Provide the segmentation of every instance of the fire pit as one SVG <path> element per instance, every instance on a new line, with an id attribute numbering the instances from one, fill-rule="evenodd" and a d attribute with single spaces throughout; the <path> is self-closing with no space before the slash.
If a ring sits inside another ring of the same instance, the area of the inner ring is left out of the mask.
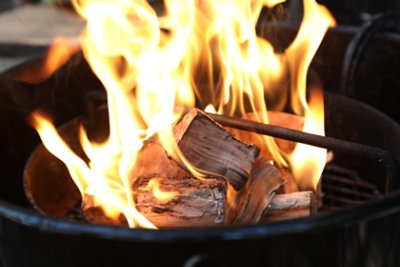
<path id="1" fill-rule="evenodd" d="M 166 262 L 171 265 L 242 265 L 250 263 L 261 265 L 276 265 L 317 266 L 360 265 L 373 262 L 384 265 L 396 265 L 399 260 L 395 254 L 387 256 L 387 248 L 396 248 L 398 240 L 395 224 L 400 220 L 398 203 L 400 197 L 396 191 L 398 187 L 397 167 L 390 155 L 400 156 L 400 145 L 396 138 L 400 133 L 400 127 L 389 118 L 368 106 L 336 94 L 325 94 L 326 135 L 340 140 L 322 138 L 320 142 L 307 140 L 308 134 L 290 138 L 334 150 L 335 158 L 324 171 L 322 184 L 324 212 L 305 218 L 273 223 L 239 226 L 202 228 L 147 230 L 95 225 L 38 214 L 20 206 L 28 206 L 22 194 L 21 177 L 22 168 L 38 141 L 34 134 L 24 123 L 23 118 L 38 106 L 51 110 L 57 126 L 85 112 L 85 96 L 89 90 L 103 91 L 103 87 L 88 69 L 86 63 L 78 53 L 65 67 L 47 80 L 37 85 L 4 80 L 10 91 L 5 90 L 5 95 L 9 101 L 3 120 L 11 121 L 10 130 L 3 134 L 9 142 L 4 144 L 6 151 L 13 151 L 12 157 L 4 157 L 4 168 L 8 174 L 7 192 L 1 195 L 7 201 L 0 204 L 2 232 L 2 251 L 7 265 L 86 265 L 94 262 L 98 265 L 119 265 L 129 263 L 144 265 L 158 265 Z M 24 71 L 33 65 L 30 62 L 9 73 L 15 75 Z M 28 134 L 25 138 L 16 140 L 14 134 L 19 129 Z M 86 89 L 78 77 L 84 74 L 84 79 L 92 81 Z M 271 134 L 271 128 L 259 127 L 257 131 Z M 394 229 L 388 234 L 382 234 L 382 229 Z M 60 80 L 69 81 L 60 87 Z M 368 147 L 361 144 L 373 145 L 380 148 Z M 15 186 L 10 188 L 10 181 L 14 181 Z M 236 120 L 245 128 L 245 122 Z M 78 88 L 71 93 L 68 88 Z M 340 141 L 347 140 L 357 144 Z M 43 256 L 44 251 L 49 255 Z"/>
<path id="2" fill-rule="evenodd" d="M 0 210 L 2 218 L 2 247 L 6 262 L 13 266 L 28 264 L 34 265 L 59 264 L 66 266 L 73 265 L 78 261 L 83 265 L 95 262 L 106 265 L 133 262 L 140 264 L 157 264 L 161 261 L 179 265 L 190 262 L 221 265 L 246 263 L 279 265 L 283 263 L 304 266 L 326 264 L 333 266 L 344 264 L 361 264 L 374 260 L 380 263 L 397 263 L 397 257 L 387 257 L 387 248 L 397 246 L 397 233 L 395 225 L 400 219 L 398 203 L 400 199 L 399 193 L 390 193 L 385 196 L 354 207 L 323 213 L 300 219 L 259 225 L 223 228 L 193 229 L 163 229 L 156 231 L 141 229 L 133 230 L 117 227 L 93 225 L 45 216 L 20 206 L 23 200 L 19 200 L 19 207 L 11 203 L 2 201 Z M 389 140 L 379 129 L 370 136 L 370 131 L 359 131 L 360 128 L 368 127 L 372 120 L 379 126 L 390 130 L 390 136 L 397 136 L 400 132 L 400 127 L 386 116 L 367 106 L 356 101 L 336 95 L 327 94 L 325 98 L 326 113 L 328 118 L 326 125 L 327 135 L 364 143 L 381 142 L 381 146 L 398 155 L 394 149 L 399 146 L 396 140 Z M 348 161 L 345 156 L 337 155 L 335 163 L 350 168 L 355 167 L 360 177 L 384 191 L 385 185 L 385 174 L 373 163 L 366 164 L 364 159 Z M 21 171 L 9 167 L 9 175 L 7 179 L 20 179 Z M 358 112 L 368 115 L 367 124 L 363 124 L 360 120 L 356 120 Z M 233 252 L 242 255 L 235 259 L 227 257 Z M 162 256 L 155 258 L 151 255 L 155 251 Z M 291 253 L 295 258 L 286 258 L 286 253 Z M 339 131 L 339 127 L 346 127 L 346 132 Z M 9 190 L 18 191 L 20 186 Z M 364 174 L 377 173 L 372 176 Z M 99 250 L 106 252 L 99 254 Z M 20 157 L 26 159 L 27 155 Z M 325 261 L 331 259 L 329 263 Z"/>

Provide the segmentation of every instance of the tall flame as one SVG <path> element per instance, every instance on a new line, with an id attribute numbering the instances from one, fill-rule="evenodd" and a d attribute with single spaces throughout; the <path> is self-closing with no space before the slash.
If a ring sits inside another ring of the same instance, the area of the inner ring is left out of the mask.
<path id="1" fill-rule="evenodd" d="M 316 90 L 311 92 L 310 104 L 307 104 L 306 97 L 306 81 L 308 68 L 328 28 L 335 26 L 335 20 L 329 12 L 324 6 L 318 4 L 313 0 L 304 0 L 304 17 L 298 34 L 286 53 L 288 59 L 291 76 L 291 102 L 294 112 L 305 116 L 304 132 L 324 135 L 324 109 L 322 93 Z M 301 144 L 297 144 L 294 153 L 288 157 L 293 175 L 300 188 L 316 190 L 321 175 L 326 162 L 327 150 Z"/>
<path id="2" fill-rule="evenodd" d="M 87 20 L 87 26 L 82 35 L 82 50 L 91 67 L 106 89 L 109 113 L 110 135 L 104 143 L 91 142 L 82 127 L 80 140 L 83 148 L 90 161 L 89 165 L 73 153 L 61 139 L 49 120 L 36 113 L 32 116 L 33 123 L 48 150 L 63 161 L 67 166 L 83 197 L 93 195 L 96 204 L 102 206 L 108 217 L 115 218 L 123 214 L 131 227 L 155 227 L 136 210 L 131 189 L 135 176 L 132 172 L 138 153 L 146 139 L 157 133 L 163 146 L 172 157 L 179 158 L 195 176 L 201 177 L 204 172 L 193 167 L 184 157 L 178 148 L 171 128 L 183 114 L 176 107 L 194 107 L 196 97 L 201 105 L 215 112 L 233 115 L 239 115 L 251 110 L 258 114 L 258 120 L 268 124 L 266 96 L 287 94 L 281 91 L 290 72 L 293 110 L 297 113 L 306 116 L 305 131 L 323 134 L 323 107 L 308 106 L 306 99 L 306 74 L 313 55 L 318 47 L 327 28 L 334 25 L 334 21 L 328 11 L 313 0 L 304 0 L 305 15 L 298 36 L 285 54 L 276 54 L 269 42 L 256 35 L 255 28 L 261 9 L 265 6 L 271 7 L 283 0 L 169 0 L 164 2 L 165 13 L 159 17 L 146 0 L 73 0 L 74 7 L 81 16 Z M 298 145 L 292 156 L 282 155 L 272 138 L 265 137 L 265 141 L 272 152 L 275 163 L 286 165 L 288 159 L 296 179 L 306 179 L 308 175 L 314 185 L 321 170 L 297 171 L 296 164 L 327 152 Z M 148 187 L 161 199 L 167 200 L 174 195 L 162 192 L 156 181 Z"/>
<path id="3" fill-rule="evenodd" d="M 327 159 L 327 150 L 325 149 L 303 144 L 297 144 L 294 151 L 289 156 L 289 160 L 291 167 L 291 171 L 296 182 L 300 189 L 308 190 L 312 189 L 316 191 L 317 190 L 319 181 Z M 316 89 L 311 94 L 305 115 L 305 121 L 303 131 L 309 133 L 324 135 L 324 108 L 322 92 Z"/>

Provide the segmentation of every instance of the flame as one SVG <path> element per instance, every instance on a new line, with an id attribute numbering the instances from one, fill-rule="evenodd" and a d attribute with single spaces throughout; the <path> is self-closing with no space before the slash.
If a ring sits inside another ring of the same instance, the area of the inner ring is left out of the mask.
<path id="1" fill-rule="evenodd" d="M 317 90 L 312 92 L 309 104 L 306 100 L 307 80 L 307 72 L 312 59 L 318 48 L 328 28 L 336 25 L 335 20 L 326 8 L 312 0 L 304 0 L 304 17 L 297 36 L 286 52 L 289 64 L 291 79 L 291 102 L 294 112 L 305 116 L 305 123 L 303 131 L 315 134 L 324 135 L 324 110 L 322 93 Z M 327 150 L 301 144 L 297 144 L 293 154 L 287 157 L 295 180 L 301 189 L 305 190 L 316 189 L 321 175 L 326 162 Z"/>
<path id="2" fill-rule="evenodd" d="M 154 197 L 160 201 L 165 202 L 171 201 L 173 199 L 179 196 L 177 192 L 170 192 L 162 191 L 160 188 L 160 180 L 161 182 L 162 178 L 152 178 L 149 182 L 145 189 L 146 190 L 151 190 Z"/>
<path id="3" fill-rule="evenodd" d="M 329 27 L 333 27 L 337 24 L 334 19 L 327 9 L 313 0 L 304 0 L 304 17 L 297 36 L 286 52 L 287 57 L 291 74 L 291 91 L 292 95 L 291 100 L 292 107 L 296 114 L 304 114 L 304 110 L 308 109 L 306 98 L 306 84 L 307 72 L 312 59 L 318 48 L 326 32 Z"/>
<path id="4" fill-rule="evenodd" d="M 53 41 L 49 49 L 43 62 L 39 68 L 42 71 L 38 72 L 34 71 L 34 72 L 30 71 L 30 70 L 19 73 L 18 78 L 23 81 L 30 83 L 37 84 L 42 82 L 46 80 L 59 68 L 66 63 L 71 56 L 78 52 L 80 48 L 79 45 L 75 44 L 71 42 L 67 39 L 59 37 Z"/>
<path id="5" fill-rule="evenodd" d="M 156 228 L 136 210 L 131 187 L 136 178 L 133 171 L 138 153 L 146 139 L 156 134 L 169 155 L 183 163 L 194 176 L 201 178 L 210 174 L 192 166 L 178 148 L 171 128 L 180 118 L 185 107 L 194 107 L 196 100 L 209 111 L 220 114 L 239 115 L 251 111 L 258 115 L 257 120 L 268 124 L 266 97 L 280 97 L 280 107 L 286 100 L 285 83 L 290 72 L 291 80 L 292 104 L 295 112 L 306 116 L 305 131 L 323 134 L 323 108 L 306 103 L 306 74 L 312 58 L 328 27 L 333 26 L 334 22 L 328 11 L 313 0 L 304 0 L 305 14 L 298 36 L 285 54 L 276 54 L 271 44 L 256 35 L 255 28 L 261 10 L 264 6 L 271 7 L 284 1 L 280 0 L 168 0 L 164 1 L 165 13 L 159 17 L 146 0 L 72 0 L 75 9 L 88 22 L 81 39 L 83 52 L 92 69 L 106 88 L 108 105 L 110 132 L 108 139 L 102 143 L 90 141 L 84 129 L 80 129 L 80 141 L 89 160 L 88 164 L 74 154 L 63 141 L 49 120 L 37 113 L 33 114 L 31 120 L 49 151 L 62 160 L 68 168 L 83 197 L 89 194 L 97 205 L 102 206 L 107 216 L 117 219 L 123 213 L 131 227 Z M 270 150 L 277 165 L 286 165 L 288 160 L 299 182 L 307 176 L 315 183 L 322 167 L 299 170 L 296 164 L 323 157 L 320 150 L 299 145 L 291 157 L 281 154 L 273 138 L 263 137 Z M 153 179 L 149 186 L 155 197 L 166 201 L 176 196 L 175 192 L 162 192 L 159 187 L 159 180 Z M 52 62 L 45 72 L 46 76 L 53 71 Z M 47 59 L 58 58 L 54 53 Z"/>
<path id="6" fill-rule="evenodd" d="M 289 157 L 289 160 L 291 164 L 291 171 L 296 182 L 300 189 L 307 190 L 312 189 L 316 191 L 318 186 L 319 181 L 327 159 L 327 150 L 320 148 L 298 143 L 293 152 Z M 324 110 L 323 95 L 320 90 L 313 90 L 311 93 L 310 98 L 305 116 L 305 122 L 303 131 L 309 133 L 324 135 Z"/>
<path id="7" fill-rule="evenodd" d="M 147 219 L 135 210 L 133 205 L 128 204 L 129 199 L 125 197 L 125 191 L 121 184 L 113 180 L 113 172 L 109 177 L 104 171 L 108 171 L 100 165 L 95 165 L 93 159 L 89 165 L 74 153 L 63 140 L 59 135 L 49 118 L 37 111 L 31 114 L 30 120 L 31 124 L 38 132 L 46 149 L 65 163 L 73 180 L 82 194 L 82 199 L 85 199 L 86 195 L 92 195 L 95 203 L 102 206 L 105 214 L 111 218 L 118 218 L 122 211 L 127 219 L 130 226 L 134 227 L 136 225 L 149 228 L 156 228 Z"/>

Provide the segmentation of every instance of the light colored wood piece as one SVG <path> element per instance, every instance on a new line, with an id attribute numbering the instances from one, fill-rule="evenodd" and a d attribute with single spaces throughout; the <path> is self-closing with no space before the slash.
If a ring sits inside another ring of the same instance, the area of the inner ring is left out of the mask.
<path id="1" fill-rule="evenodd" d="M 274 195 L 276 190 L 282 186 L 286 182 L 276 168 L 267 162 L 267 160 L 263 157 L 257 157 L 250 174 L 249 179 L 244 188 L 237 192 L 230 190 L 232 201 L 228 207 L 227 220 L 230 224 L 254 224 L 259 222 L 264 212 L 268 207 L 271 200 Z"/>
<path id="2" fill-rule="evenodd" d="M 265 222 L 285 220 L 304 217 L 308 216 L 317 212 L 317 205 L 313 191 L 303 191 L 289 194 L 276 194 L 272 199 L 268 208 L 264 213 L 262 218 L 259 222 Z"/>

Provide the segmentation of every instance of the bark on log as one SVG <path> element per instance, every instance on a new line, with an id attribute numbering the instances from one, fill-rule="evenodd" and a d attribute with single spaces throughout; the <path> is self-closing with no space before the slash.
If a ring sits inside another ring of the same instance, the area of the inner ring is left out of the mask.
<path id="1" fill-rule="evenodd" d="M 234 224 L 253 224 L 259 222 L 264 212 L 268 207 L 271 200 L 275 193 L 274 192 L 286 182 L 275 167 L 268 163 L 264 157 L 258 157 L 255 162 L 250 175 L 249 180 L 244 188 L 237 192 L 229 191 L 233 196 L 234 202 L 229 204 L 228 211 L 228 222 Z"/>
<path id="2" fill-rule="evenodd" d="M 289 194 L 276 194 L 272 199 L 269 207 L 265 211 L 260 221 L 261 222 L 267 222 L 283 220 L 298 218 L 308 216 L 317 212 L 317 203 L 313 191 L 303 191 Z"/>
<path id="3" fill-rule="evenodd" d="M 248 178 L 254 162 L 259 153 L 259 149 L 255 146 L 246 144 L 240 141 L 233 136 L 231 132 L 225 129 L 201 111 L 193 108 L 174 129 L 174 134 L 179 147 L 184 155 L 192 165 L 200 169 L 220 175 L 226 178 L 233 187 L 237 190 L 243 187 Z"/>
<path id="4" fill-rule="evenodd" d="M 171 228 L 178 227 L 200 227 L 220 225 L 225 224 L 226 181 L 222 179 L 215 179 L 181 178 L 181 179 L 153 177 L 154 178 L 143 177 L 139 177 L 133 186 L 133 195 L 137 210 L 157 227 Z M 117 219 L 108 218 L 101 206 L 96 206 L 91 195 L 86 195 L 82 205 L 82 209 L 85 219 L 92 223 L 110 225 L 128 226 L 125 216 L 121 214 Z M 171 197 L 163 200 L 155 197 L 152 188 L 148 186 L 152 179 L 158 180 L 159 188 L 164 194 L 172 193 Z"/>
<path id="5" fill-rule="evenodd" d="M 166 152 L 155 136 L 153 136 L 147 140 L 141 150 L 139 151 L 135 165 L 132 172 L 132 180 L 134 181 L 136 177 L 153 177 L 157 176 L 162 177 L 172 177 L 176 179 L 186 177 L 190 177 L 190 173 L 184 169 L 179 166 L 175 161 L 168 157 Z"/>
<path id="6" fill-rule="evenodd" d="M 158 200 L 148 188 L 147 185 L 151 179 L 142 177 L 138 179 L 134 186 L 136 192 L 135 199 L 137 209 L 150 221 L 158 227 L 198 227 L 221 225 L 225 223 L 226 181 L 222 179 L 201 179 L 189 177 L 180 179 L 168 178 L 163 178 L 159 180 L 160 184 L 160 189 L 164 192 L 170 192 L 175 193 L 174 198 L 167 200 Z"/>

